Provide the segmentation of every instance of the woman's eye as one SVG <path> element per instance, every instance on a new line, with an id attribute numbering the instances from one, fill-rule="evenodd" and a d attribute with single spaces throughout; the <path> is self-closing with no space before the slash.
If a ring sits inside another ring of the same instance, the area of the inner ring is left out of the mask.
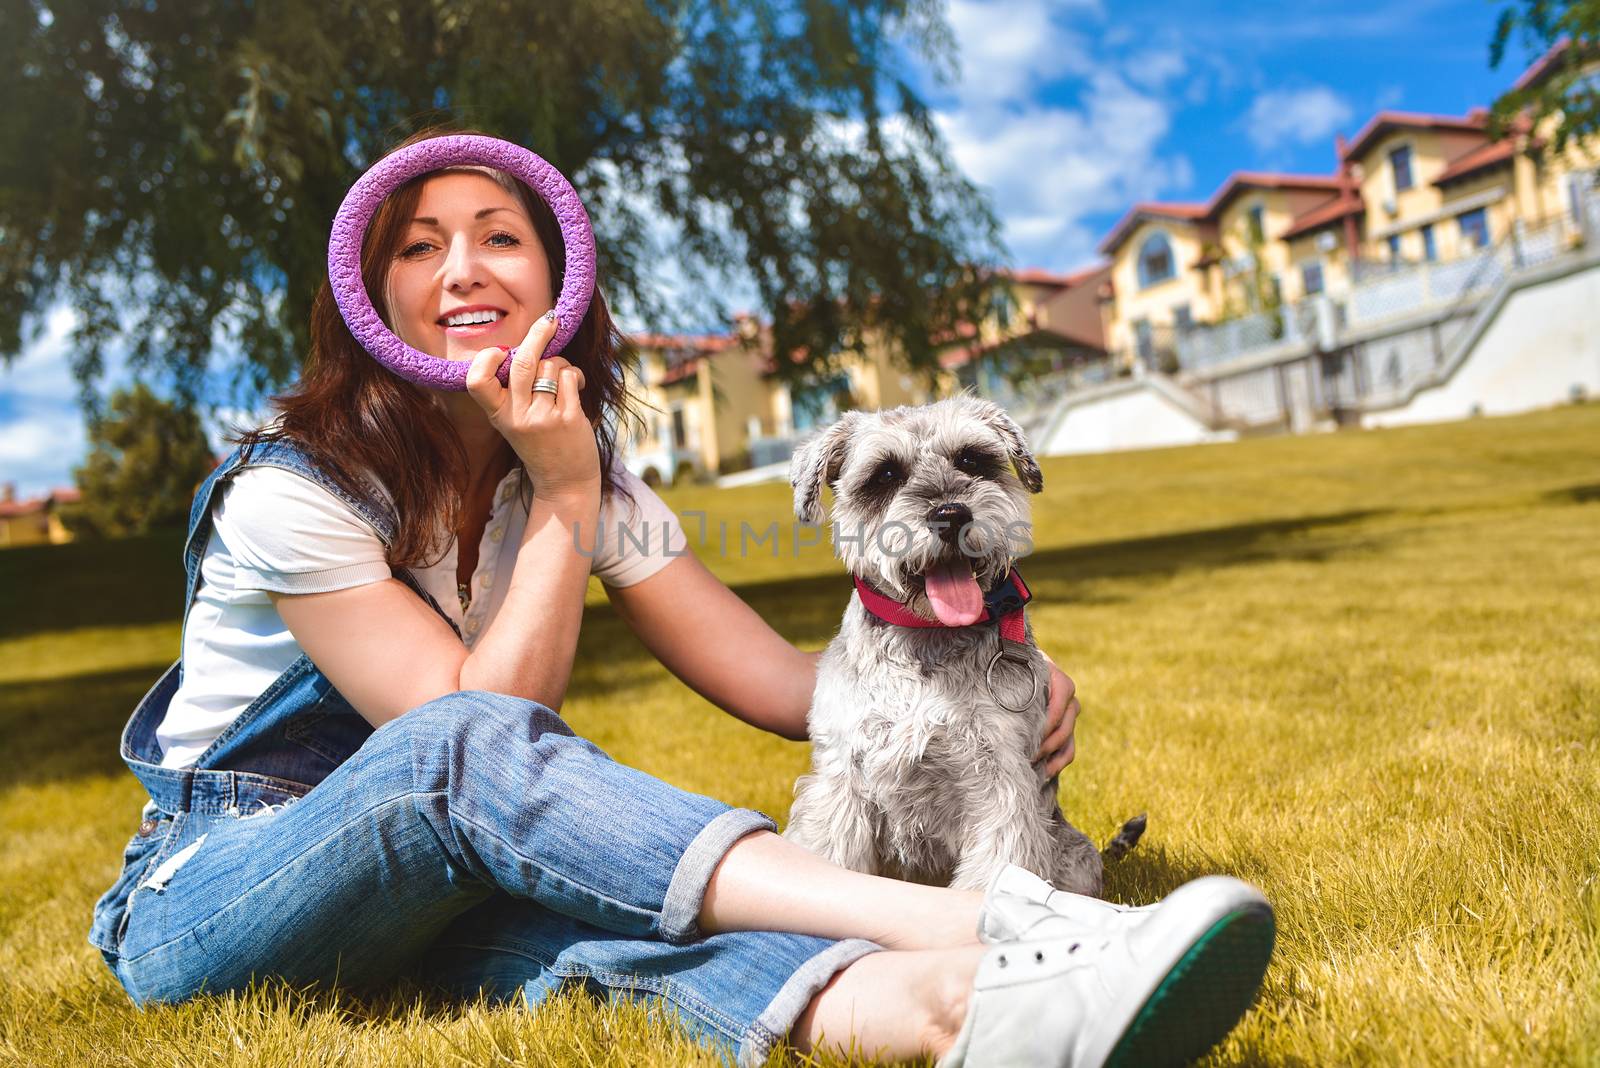
<path id="1" fill-rule="evenodd" d="M 489 240 L 492 241 L 497 238 L 505 238 L 511 244 L 498 246 L 501 247 L 513 247 L 521 243 L 514 235 L 502 232 L 497 232 L 489 236 Z"/>
<path id="2" fill-rule="evenodd" d="M 410 257 L 418 254 L 430 247 L 426 242 L 418 241 L 400 251 L 400 256 L 405 257 Z"/>

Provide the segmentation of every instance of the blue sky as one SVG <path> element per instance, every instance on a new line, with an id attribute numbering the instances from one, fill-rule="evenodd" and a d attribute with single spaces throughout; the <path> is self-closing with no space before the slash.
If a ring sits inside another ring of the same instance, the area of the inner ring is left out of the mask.
<path id="1" fill-rule="evenodd" d="M 940 85 L 927 70 L 915 70 L 959 165 L 993 196 L 1016 265 L 1064 270 L 1093 262 L 1095 245 L 1131 202 L 1142 199 L 1203 200 L 1235 169 L 1331 172 L 1335 133 L 1353 133 L 1378 108 L 1461 114 L 1505 89 L 1533 56 L 1515 46 L 1497 71 L 1488 68 L 1488 44 L 1500 2 L 1426 0 L 1405 3 L 1303 2 L 1287 13 L 1276 5 L 1199 2 L 1099 3 L 1089 0 L 956 0 L 947 11 L 960 54 L 959 80 Z M 69 484 L 86 447 L 64 349 L 72 311 L 56 308 L 41 339 L 0 375 L 0 482 L 15 482 L 24 497 Z M 127 373 L 112 353 L 108 385 L 126 381 Z"/>

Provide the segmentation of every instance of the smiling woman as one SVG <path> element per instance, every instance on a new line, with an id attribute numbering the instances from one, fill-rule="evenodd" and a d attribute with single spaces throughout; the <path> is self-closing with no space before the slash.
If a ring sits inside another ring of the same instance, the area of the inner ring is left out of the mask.
<path id="1" fill-rule="evenodd" d="M 466 365 L 466 390 L 418 385 L 362 350 L 325 284 L 313 308 L 313 353 L 273 425 L 247 436 L 201 486 L 190 514 L 182 655 L 136 707 L 121 752 L 150 794 L 116 882 L 97 903 L 91 940 L 136 1003 L 176 1001 L 248 987 L 257 977 L 375 987 L 409 971 L 453 991 L 538 1002 L 565 984 L 668 1003 L 698 1035 L 746 1064 L 764 1064 L 777 1042 L 863 1048 L 895 1058 L 947 1053 L 946 1062 L 1097 1064 L 1116 1053 L 1137 1062 L 1153 1034 L 1178 1058 L 1207 1045 L 1231 1025 L 1260 977 L 1207 932 L 1240 909 L 1266 906 L 1241 883 L 1200 885 L 1147 913 L 1069 900 L 1020 871 L 988 897 L 846 871 L 779 837 L 767 815 L 681 790 L 612 760 L 561 719 L 590 577 L 599 576 L 619 616 L 674 675 L 734 716 L 784 737 L 804 738 L 816 660 L 783 638 L 687 551 L 681 527 L 658 497 L 614 461 L 613 418 L 627 407 L 621 370 L 630 356 L 598 289 L 561 356 L 547 351 L 564 331 L 551 298 L 569 264 L 553 212 L 520 181 L 492 169 L 451 166 L 416 176 L 383 201 L 361 246 L 360 277 L 389 330 L 431 360 Z M 1077 705 L 1069 678 L 1053 671 L 1043 780 L 1070 760 Z M 639 553 L 596 533 L 614 521 L 663 528 Z M 1014 1029 L 1006 1020 L 1047 1018 L 1049 1027 Z M 514 344 L 507 383 L 496 374 Z"/>
<path id="2" fill-rule="evenodd" d="M 417 318 L 391 323 L 391 330 L 414 347 L 429 352 L 438 347 L 438 334 L 443 333 L 445 359 L 468 360 L 486 343 L 500 337 L 509 345 L 523 338 L 535 318 L 553 306 L 553 286 L 545 250 L 512 179 L 493 169 L 474 167 L 440 171 L 426 183 L 387 280 L 384 306 L 418 312 Z M 422 322 L 434 308 L 438 275 L 462 271 L 465 258 L 483 256 L 511 307 L 480 303 L 447 303 L 429 323 Z M 465 216 L 469 205 L 487 201 L 491 204 Z"/>

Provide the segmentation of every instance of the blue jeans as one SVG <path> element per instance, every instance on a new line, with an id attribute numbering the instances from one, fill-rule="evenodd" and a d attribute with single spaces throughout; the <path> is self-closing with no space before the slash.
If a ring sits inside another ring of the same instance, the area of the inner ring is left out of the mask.
<path id="1" fill-rule="evenodd" d="M 164 1002 L 244 987 L 258 975 L 370 988 L 409 971 L 464 993 L 480 989 L 500 998 L 522 994 L 531 1007 L 568 980 L 643 1000 L 664 1000 L 699 1037 L 745 1064 L 760 1063 L 835 972 L 879 945 L 776 932 L 701 933 L 695 924 L 710 874 L 736 839 L 775 826 L 765 815 L 685 792 L 611 760 L 541 704 L 490 693 L 459 691 L 389 721 L 304 796 L 269 805 L 248 812 L 226 797 L 194 798 L 182 812 L 150 808 L 124 867 L 145 873 L 128 899 L 117 951 L 107 960 L 135 1002 Z"/>

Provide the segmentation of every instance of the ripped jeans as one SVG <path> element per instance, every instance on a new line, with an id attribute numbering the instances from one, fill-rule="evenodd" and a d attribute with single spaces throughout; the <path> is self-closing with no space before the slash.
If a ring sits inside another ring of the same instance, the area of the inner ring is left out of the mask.
<path id="1" fill-rule="evenodd" d="M 180 812 L 150 808 L 124 859 L 124 877 L 96 909 L 123 908 L 107 919 L 117 932 L 106 961 L 135 1002 L 169 1002 L 246 987 L 254 976 L 370 988 L 406 973 L 460 994 L 525 999 L 530 1008 L 571 979 L 598 995 L 664 1002 L 694 1034 L 740 1064 L 759 1064 L 836 971 L 880 946 L 773 931 L 704 935 L 695 925 L 709 876 L 735 840 L 775 824 L 757 812 L 682 791 L 615 762 L 539 704 L 489 693 L 460 691 L 388 721 L 304 797 L 274 796 L 267 781 L 216 799 L 195 794 Z"/>

